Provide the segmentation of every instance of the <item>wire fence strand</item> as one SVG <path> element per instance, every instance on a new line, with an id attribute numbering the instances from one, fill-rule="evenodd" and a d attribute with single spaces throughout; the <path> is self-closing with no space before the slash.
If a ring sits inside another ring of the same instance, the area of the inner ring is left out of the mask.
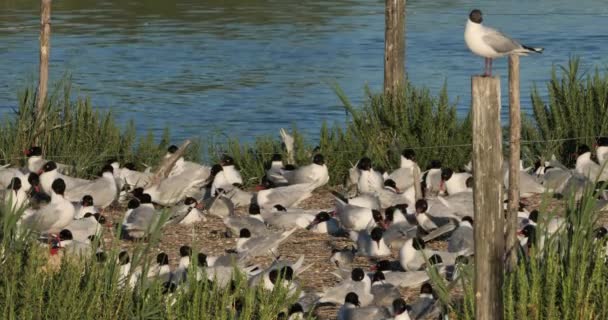
<path id="1" fill-rule="evenodd" d="M 602 136 L 596 136 L 575 137 L 569 138 L 561 138 L 542 140 L 522 140 L 521 143 L 526 145 L 542 143 L 557 142 L 574 141 L 590 139 L 596 139 Z M 441 149 L 455 148 L 472 147 L 472 144 L 453 144 L 451 145 L 419 146 L 402 146 L 405 148 L 416 150 Z M 46 156 L 46 160 L 61 160 L 78 158 L 81 155 L 72 154 L 70 155 L 56 155 Z M 27 159 L 26 155 L 21 157 L 5 158 L 0 158 L 0 161 L 4 162 L 8 162 Z M 341 151 L 335 151 L 332 153 L 345 154 L 360 154 L 360 152 L 356 150 L 343 150 Z M 216 148 L 211 153 L 218 155 L 224 155 L 228 153 L 220 148 Z M 104 158 L 106 159 L 119 158 L 121 155 L 108 155 L 99 157 L 96 159 Z M 275 154 L 277 152 L 254 152 L 258 155 L 266 155 L 270 156 Z M 139 157 L 152 156 L 158 156 L 158 153 L 148 154 L 135 154 Z M 509 140 L 503 141 L 503 145 L 509 145 Z"/>

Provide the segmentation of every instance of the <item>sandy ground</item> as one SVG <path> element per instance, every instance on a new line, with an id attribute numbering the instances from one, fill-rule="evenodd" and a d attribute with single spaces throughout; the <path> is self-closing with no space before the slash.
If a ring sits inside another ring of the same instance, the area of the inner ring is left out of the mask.
<path id="1" fill-rule="evenodd" d="M 335 247 L 340 248 L 349 247 L 353 242 L 346 238 L 338 238 L 323 234 L 316 234 L 306 230 L 298 230 L 278 248 L 281 258 L 296 261 L 301 255 L 305 255 L 305 265 L 313 263 L 313 266 L 300 275 L 298 280 L 305 292 L 318 292 L 339 282 L 338 278 L 330 273 L 336 269 L 329 261 L 331 249 Z M 172 225 L 164 228 L 160 242 L 150 255 L 154 256 L 161 251 L 167 253 L 173 266 L 177 264 L 180 246 L 189 245 L 209 255 L 220 255 L 235 247 L 235 238 L 225 238 L 226 228 L 219 217 L 207 215 L 207 222 L 201 222 L 190 226 Z M 321 209 L 334 207 L 333 197 L 328 189 L 316 190 L 314 195 L 299 206 L 308 209 Z M 106 245 L 112 245 L 114 229 L 110 226 L 121 222 L 125 211 L 123 208 L 114 207 L 105 214 L 109 219 L 105 237 Z M 316 310 L 316 316 L 320 319 L 335 319 L 338 307 L 321 307 Z M 402 290 L 402 294 L 406 301 L 413 302 L 418 296 L 419 288 Z M 363 267 L 366 271 L 374 263 L 367 258 L 357 257 L 353 266 Z M 540 196 L 524 200 L 530 210 L 538 207 L 541 201 Z M 267 266 L 273 261 L 274 257 L 259 257 L 252 261 Z M 130 241 L 122 240 L 118 245 L 123 249 L 128 249 L 136 244 Z M 445 248 L 446 243 L 441 241 L 435 241 L 428 246 L 435 248 Z M 551 199 L 549 207 L 553 209 L 562 207 L 559 201 Z M 393 250 L 392 260 L 398 259 L 398 250 Z M 245 209 L 238 209 L 237 214 L 246 214 Z"/>

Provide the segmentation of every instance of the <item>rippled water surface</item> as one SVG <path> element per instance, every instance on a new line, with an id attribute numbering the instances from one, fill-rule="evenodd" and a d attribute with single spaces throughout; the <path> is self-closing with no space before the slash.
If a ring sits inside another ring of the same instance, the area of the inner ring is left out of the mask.
<path id="1" fill-rule="evenodd" d="M 378 91 L 382 87 L 383 67 L 384 1 L 360 0 L 297 1 L 291 0 L 226 0 L 122 1 L 54 0 L 52 21 L 51 76 L 55 81 L 67 72 L 71 73 L 77 94 L 90 96 L 95 106 L 111 109 L 122 122 L 134 118 L 139 130 L 160 130 L 168 125 L 176 139 L 193 136 L 205 137 L 220 132 L 249 139 L 255 135 L 276 133 L 281 126 L 295 124 L 314 139 L 322 121 L 345 123 L 345 113 L 331 88 L 337 82 L 354 102 L 362 102 L 365 84 Z M 601 0 L 566 1 L 562 0 L 464 1 L 444 0 L 434 1 L 408 0 L 406 66 L 411 82 L 437 92 L 445 82 L 451 97 L 463 115 L 470 107 L 470 75 L 481 72 L 484 60 L 470 55 L 463 41 L 463 29 L 469 10 L 477 6 L 485 12 L 485 22 L 531 45 L 546 47 L 545 54 L 522 59 L 522 106 L 528 108 L 530 90 L 535 82 L 543 90 L 553 65 L 566 63 L 570 55 L 581 55 L 586 68 L 606 66 L 608 42 L 608 6 Z M 16 104 L 18 91 L 35 81 L 38 64 L 39 1 L 0 0 L 0 114 L 4 117 Z M 507 100 L 506 63 L 505 59 L 495 63 L 495 73 L 503 75 L 503 104 Z"/>

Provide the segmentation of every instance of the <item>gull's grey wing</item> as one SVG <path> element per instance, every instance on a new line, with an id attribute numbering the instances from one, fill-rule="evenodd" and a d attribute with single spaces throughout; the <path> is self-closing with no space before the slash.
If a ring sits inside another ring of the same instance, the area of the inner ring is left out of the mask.
<path id="1" fill-rule="evenodd" d="M 486 34 L 482 38 L 484 42 L 494 49 L 497 53 L 508 53 L 522 48 L 521 44 L 500 32 L 494 29 L 486 28 Z"/>

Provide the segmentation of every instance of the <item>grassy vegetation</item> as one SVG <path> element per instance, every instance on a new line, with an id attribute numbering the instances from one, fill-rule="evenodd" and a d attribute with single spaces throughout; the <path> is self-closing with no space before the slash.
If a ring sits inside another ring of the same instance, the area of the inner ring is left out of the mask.
<path id="1" fill-rule="evenodd" d="M 547 222 L 555 216 L 555 212 L 541 210 L 547 219 L 537 225 L 536 243 L 527 255 L 521 252 L 517 268 L 511 273 L 505 271 L 505 281 L 503 287 L 504 319 L 608 319 L 608 298 L 605 293 L 608 288 L 608 265 L 606 261 L 606 238 L 599 240 L 594 236 L 599 214 L 595 208 L 596 196 L 590 190 L 580 202 L 576 202 L 572 199 L 568 202 L 565 219 L 567 225 L 552 236 L 547 233 Z M 461 266 L 459 279 L 449 285 L 438 276 L 433 277 L 434 286 L 439 289 L 439 296 L 447 308 L 460 319 L 474 319 L 474 266 Z M 450 292 L 458 292 L 450 296 Z"/>
<path id="2" fill-rule="evenodd" d="M 89 99 L 82 98 L 72 99 L 70 81 L 67 79 L 59 82 L 46 104 L 44 119 L 45 123 L 44 130 L 39 130 L 40 126 L 35 119 L 35 90 L 29 88 L 20 93 L 18 108 L 13 116 L 5 118 L 0 125 L 0 163 L 25 164 L 24 152 L 36 142 L 43 148 L 45 158 L 76 166 L 78 176 L 84 176 L 97 173 L 107 160 L 114 159 L 124 162 L 133 162 L 142 169 L 144 164 L 152 165 L 158 162 L 170 144 L 169 130 L 167 128 L 162 137 L 154 137 L 151 133 L 137 138 L 134 122 L 130 122 L 123 128 L 117 125 L 111 112 L 102 112 L 92 107 Z M 190 148 L 188 155 L 195 160 L 200 158 L 199 144 L 195 144 L 194 148 Z"/>
<path id="3" fill-rule="evenodd" d="M 234 279 L 234 286 L 225 289 L 207 281 L 189 281 L 187 286 L 182 285 L 174 292 L 169 294 L 163 293 L 164 288 L 159 281 L 147 281 L 142 277 L 134 289 L 121 283 L 117 248 L 106 248 L 107 258 L 106 262 L 99 262 L 94 253 L 78 258 L 69 258 L 65 255 L 59 260 L 49 254 L 49 248 L 34 239 L 35 235 L 20 232 L 15 225 L 20 212 L 11 211 L 11 205 L 5 204 L 0 207 L 0 293 L 0 318 L 5 319 L 235 319 L 238 311 L 240 319 L 276 319 L 278 313 L 286 310 L 296 299 L 279 282 L 272 292 L 264 290 L 260 287 L 249 287 L 245 278 L 237 274 Z M 145 276 L 149 265 L 146 258 L 159 240 L 159 230 L 154 230 L 148 243 L 137 246 L 129 252 L 132 265 L 141 267 Z M 196 279 L 196 263 L 192 262 L 188 279 Z"/>
<path id="4" fill-rule="evenodd" d="M 553 153 L 566 164 L 573 164 L 575 159 L 571 156 L 576 150 L 578 144 L 584 143 L 591 146 L 595 143 L 594 137 L 608 133 L 608 75 L 606 71 L 601 72 L 597 69 L 590 73 L 581 69 L 580 58 L 571 58 L 567 66 L 562 66 L 553 69 L 551 79 L 547 85 L 548 101 L 543 100 L 537 88 L 533 90 L 531 98 L 533 114 L 524 124 L 522 136 L 528 140 L 557 140 L 567 138 L 582 138 L 564 141 L 550 141 L 546 143 L 535 143 L 524 146 L 522 150 L 531 158 L 540 157 L 548 159 Z"/>

